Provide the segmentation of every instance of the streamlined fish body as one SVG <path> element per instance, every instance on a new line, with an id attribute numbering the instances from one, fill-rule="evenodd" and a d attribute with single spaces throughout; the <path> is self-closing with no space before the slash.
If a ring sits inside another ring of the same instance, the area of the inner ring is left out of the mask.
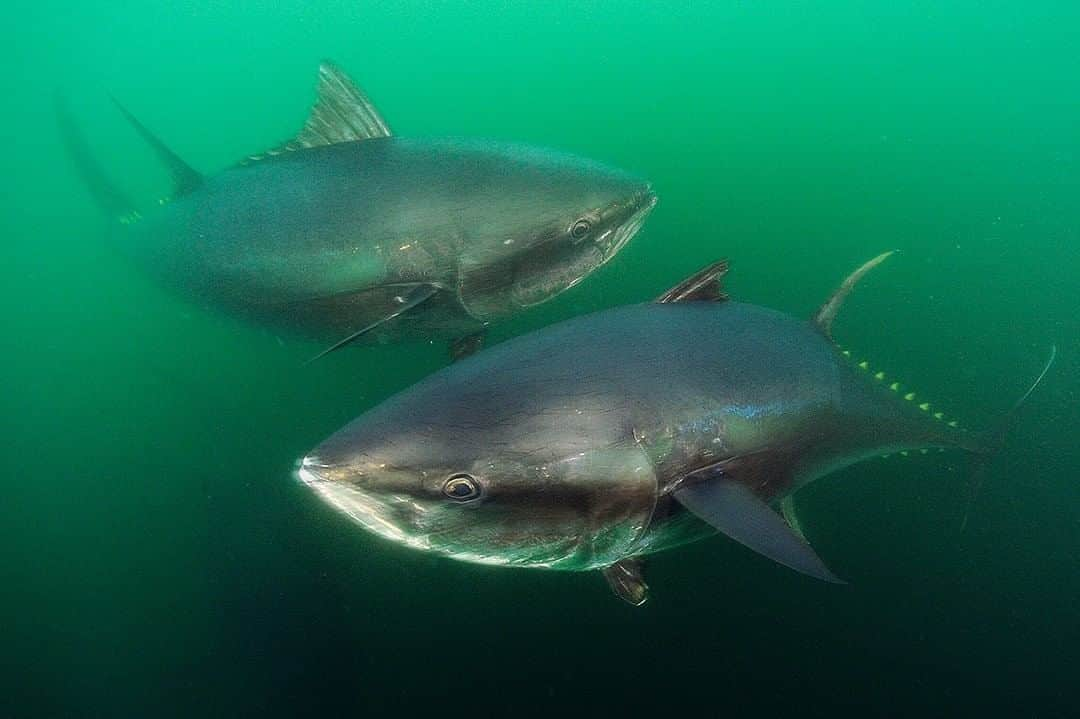
<path id="1" fill-rule="evenodd" d="M 474 562 L 574 570 L 602 570 L 616 593 L 633 604 L 643 603 L 648 593 L 641 571 L 642 556 L 710 535 L 717 530 L 782 563 L 818 578 L 837 581 L 798 532 L 771 508 L 817 477 L 868 457 L 901 450 L 937 447 L 988 453 L 992 440 L 960 429 L 848 361 L 827 336 L 833 315 L 856 279 L 884 255 L 859 269 L 811 323 L 758 306 L 725 301 L 717 283 L 725 265 L 713 265 L 651 304 L 623 307 L 573 319 L 504 343 L 439 372 L 372 409 L 319 445 L 300 464 L 299 477 L 325 500 L 376 534 L 418 548 Z"/>
<path id="2" fill-rule="evenodd" d="M 131 203 L 105 181 L 65 113 L 61 124 L 81 172 L 103 205 L 125 221 L 119 242 L 161 281 L 191 299 L 275 326 L 285 326 L 335 344 L 331 350 L 357 340 L 474 337 L 490 322 L 541 302 L 574 285 L 617 253 L 639 228 L 656 201 L 648 183 L 619 170 L 580 157 L 529 146 L 480 140 L 399 138 L 393 135 L 374 107 L 341 71 L 328 63 L 321 66 L 318 99 L 305 128 L 294 141 L 206 179 L 190 168 L 130 114 L 123 112 L 174 173 L 176 196 L 146 214 L 130 212 Z M 467 342 L 458 348 L 465 353 L 477 344 Z"/>

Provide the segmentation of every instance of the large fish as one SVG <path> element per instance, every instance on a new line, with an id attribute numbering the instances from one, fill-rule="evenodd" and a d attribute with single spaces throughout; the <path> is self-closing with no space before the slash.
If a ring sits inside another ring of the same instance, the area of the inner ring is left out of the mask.
<path id="1" fill-rule="evenodd" d="M 439 371 L 354 420 L 301 459 L 298 477 L 326 501 L 374 533 L 409 546 L 462 560 L 499 565 L 602 571 L 617 594 L 635 605 L 646 601 L 641 557 L 719 532 L 780 563 L 820 579 L 838 581 L 801 535 L 789 498 L 801 487 L 828 473 L 870 457 L 925 448 L 956 448 L 985 458 L 999 446 L 1002 432 L 967 432 L 912 395 L 849 360 L 830 340 L 830 325 L 843 300 L 860 277 L 887 253 L 858 268 L 809 322 L 763 307 L 727 301 L 718 284 L 727 264 L 713 264 L 651 303 L 617 308 L 573 319 L 514 339 Z"/>
<path id="2" fill-rule="evenodd" d="M 199 175 L 121 106 L 121 111 L 171 170 L 175 187 L 174 197 L 141 214 L 97 165 L 63 105 L 58 106 L 61 130 L 78 169 L 99 203 L 125 225 L 119 241 L 146 268 L 186 297 L 276 326 L 290 327 L 326 341 L 332 350 L 359 339 L 445 338 L 453 341 L 452 354 L 463 355 L 477 348 L 487 323 L 546 300 L 577 283 L 611 258 L 634 236 L 656 201 L 648 183 L 627 173 L 584 158 L 525 145 L 463 139 L 408 139 L 395 137 L 368 98 L 337 67 L 325 62 L 320 68 L 316 102 L 303 130 L 293 141 L 208 178 Z"/>

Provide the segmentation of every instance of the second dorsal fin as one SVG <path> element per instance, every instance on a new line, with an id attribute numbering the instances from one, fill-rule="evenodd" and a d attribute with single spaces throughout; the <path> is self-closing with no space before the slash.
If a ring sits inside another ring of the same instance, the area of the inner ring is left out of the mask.
<path id="1" fill-rule="evenodd" d="M 300 149 L 389 136 L 391 132 L 387 124 L 366 94 L 339 68 L 332 62 L 325 60 L 320 64 L 316 92 L 316 99 L 304 126 L 294 139 L 264 153 L 247 158 L 246 163 Z"/>
<path id="2" fill-rule="evenodd" d="M 825 336 L 831 338 L 831 326 L 838 312 L 844 301 L 860 280 L 872 269 L 891 256 L 895 252 L 890 250 L 879 255 L 864 263 L 848 276 L 826 301 L 814 316 L 813 322 Z"/>
<path id="3" fill-rule="evenodd" d="M 729 299 L 723 291 L 721 282 L 728 270 L 728 260 L 719 260 L 707 266 L 673 287 L 656 299 L 656 303 L 666 303 L 696 301 L 723 301 Z"/>

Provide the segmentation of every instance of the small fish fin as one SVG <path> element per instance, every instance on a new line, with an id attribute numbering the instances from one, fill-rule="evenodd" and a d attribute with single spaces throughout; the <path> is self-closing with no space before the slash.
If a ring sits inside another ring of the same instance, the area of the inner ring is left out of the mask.
<path id="1" fill-rule="evenodd" d="M 796 510 L 793 493 L 786 496 L 781 500 L 780 505 L 781 513 L 785 520 L 796 535 L 805 542 L 809 542 L 806 537 Z"/>
<path id="2" fill-rule="evenodd" d="M 722 533 L 758 553 L 778 563 L 815 578 L 834 583 L 845 583 L 831 572 L 806 541 L 794 530 L 748 486 L 733 478 L 725 476 L 713 466 L 701 472 L 688 476 L 674 492 L 675 499 L 690 511 Z"/>
<path id="3" fill-rule="evenodd" d="M 960 531 L 964 531 L 967 525 L 969 516 L 985 478 L 990 463 L 1003 446 L 1007 435 L 1014 423 L 1019 410 L 1044 379 L 1052 367 L 1056 359 L 1057 349 L 1056 345 L 1051 345 L 1049 356 L 1039 374 L 1006 414 L 992 430 L 966 433 L 969 443 L 960 445 L 972 454 L 967 471 L 967 498 Z"/>
<path id="4" fill-rule="evenodd" d="M 380 288 L 384 290 L 391 289 L 396 290 L 393 298 L 395 306 L 391 308 L 382 316 L 329 347 L 310 359 L 304 364 L 310 364 L 323 357 L 355 341 L 367 333 L 413 309 L 427 301 L 439 292 L 441 288 L 437 285 L 429 283 L 403 283 L 398 285 L 387 285 Z"/>
<path id="5" fill-rule="evenodd" d="M 249 157 L 241 164 L 246 164 L 272 156 L 300 149 L 331 145 L 339 143 L 391 136 L 391 131 L 379 112 L 369 98 L 343 71 L 330 61 L 324 59 L 319 68 L 315 102 L 303 128 L 293 139 L 280 146 L 263 153 Z"/>
<path id="6" fill-rule="evenodd" d="M 643 575 L 643 561 L 636 558 L 627 558 L 619 561 L 601 570 L 604 577 L 614 594 L 624 601 L 635 607 L 641 606 L 647 602 L 649 594 L 649 589 Z"/>
<path id="7" fill-rule="evenodd" d="M 451 361 L 455 362 L 473 354 L 480 350 L 483 345 L 486 334 L 485 329 L 480 331 L 460 337 L 452 341 L 448 349 L 448 351 Z"/>
<path id="8" fill-rule="evenodd" d="M 173 196 L 180 196 L 190 193 L 203 184 L 203 176 L 191 167 L 166 145 L 140 121 L 125 108 L 115 97 L 111 99 L 121 113 L 133 127 L 140 136 L 149 144 L 163 164 L 168 168 L 173 184 Z"/>
<path id="9" fill-rule="evenodd" d="M 728 296 L 723 291 L 721 282 L 728 270 L 728 260 L 719 260 L 702 269 L 670 289 L 654 301 L 658 303 L 668 303 L 694 301 L 713 301 L 717 302 L 727 300 Z"/>
<path id="10" fill-rule="evenodd" d="M 134 206 L 127 197 L 108 177 L 90 149 L 85 137 L 75 121 L 63 96 L 58 95 L 55 99 L 55 111 L 62 140 L 74 164 L 77 173 L 98 206 L 109 215 L 118 220 L 131 217 L 134 212 Z"/>
<path id="11" fill-rule="evenodd" d="M 849 275 L 833 293 L 814 316 L 813 322 L 826 337 L 831 337 L 831 326 L 842 304 L 860 280 L 872 269 L 881 263 L 894 253 L 894 251 L 887 251 L 866 262 Z"/>

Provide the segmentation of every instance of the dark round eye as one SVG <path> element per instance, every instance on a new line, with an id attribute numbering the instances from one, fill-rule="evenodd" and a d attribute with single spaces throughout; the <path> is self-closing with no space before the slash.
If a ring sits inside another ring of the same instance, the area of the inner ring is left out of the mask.
<path id="1" fill-rule="evenodd" d="M 466 501 L 474 499 L 480 495 L 480 488 L 475 479 L 471 476 L 467 474 L 455 474 L 446 481 L 443 487 L 443 493 L 449 498 L 458 501 Z"/>
<path id="2" fill-rule="evenodd" d="M 571 227 L 570 232 L 571 238 L 577 241 L 585 239 L 591 231 L 592 227 L 591 223 L 586 219 L 578 219 Z"/>

